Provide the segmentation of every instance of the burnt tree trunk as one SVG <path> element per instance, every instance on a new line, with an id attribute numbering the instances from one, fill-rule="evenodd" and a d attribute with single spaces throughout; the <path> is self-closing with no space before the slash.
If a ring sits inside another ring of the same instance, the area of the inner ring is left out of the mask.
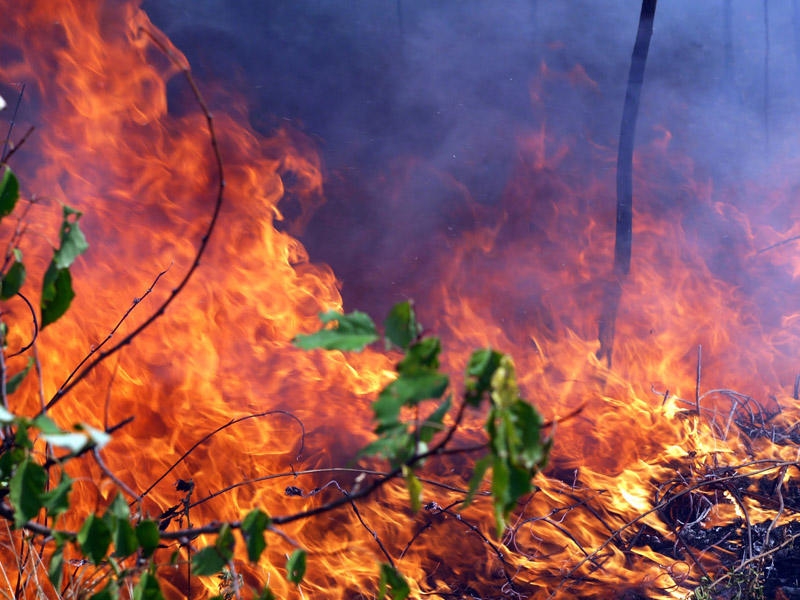
<path id="1" fill-rule="evenodd" d="M 617 198 L 616 230 L 614 260 L 612 276 L 607 285 L 599 327 L 599 338 L 601 345 L 597 354 L 598 358 L 604 358 L 610 367 L 613 351 L 615 324 L 623 283 L 630 270 L 632 242 L 632 202 L 633 198 L 632 165 L 636 122 L 649 47 L 652 34 L 657 0 L 643 0 L 639 20 L 639 25 L 631 62 L 621 124 L 618 153 L 616 182 Z"/>

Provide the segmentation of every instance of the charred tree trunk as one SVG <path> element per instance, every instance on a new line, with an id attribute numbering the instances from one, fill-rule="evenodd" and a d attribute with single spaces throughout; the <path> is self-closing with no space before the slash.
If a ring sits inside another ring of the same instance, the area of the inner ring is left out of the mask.
<path id="1" fill-rule="evenodd" d="M 632 164 L 636 122 L 650 41 L 652 34 L 657 0 L 643 0 L 640 15 L 637 35 L 633 51 L 621 124 L 618 154 L 616 183 L 617 195 L 617 206 L 614 263 L 612 277 L 607 286 L 599 328 L 599 338 L 601 345 L 597 354 L 598 358 L 604 358 L 610 367 L 613 351 L 615 324 L 623 283 L 630 270 L 632 242 L 632 201 L 633 197 Z"/>

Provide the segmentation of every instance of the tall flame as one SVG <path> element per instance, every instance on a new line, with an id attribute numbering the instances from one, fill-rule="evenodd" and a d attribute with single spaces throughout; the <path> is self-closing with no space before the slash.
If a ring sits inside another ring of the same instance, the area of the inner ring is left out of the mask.
<path id="1" fill-rule="evenodd" d="M 512 535 L 494 542 L 484 500 L 460 515 L 446 507 L 463 497 L 469 459 L 460 456 L 429 464 L 429 475 L 450 487 L 427 486 L 423 514 L 410 515 L 405 490 L 392 486 L 364 505 L 288 525 L 257 568 L 242 567 L 247 585 L 268 581 L 279 597 L 352 598 L 375 588 L 378 562 L 385 559 L 372 531 L 412 583 L 414 593 L 586 597 L 632 589 L 681 597 L 685 580 L 698 580 L 693 567 L 649 545 L 614 536 L 633 520 L 667 537 L 673 533 L 652 507 L 677 472 L 754 459 L 795 460 L 792 449 L 748 439 L 730 422 L 737 408 L 778 412 L 777 425 L 797 421 L 797 400 L 789 399 L 800 320 L 774 303 L 773 294 L 794 290 L 800 264 L 790 251 L 757 251 L 798 231 L 776 230 L 770 216 L 780 212 L 788 223 L 799 223 L 796 207 L 779 188 L 722 191 L 695 173 L 689 159 L 672 159 L 671 133 L 661 128 L 637 155 L 637 206 L 632 276 L 624 285 L 613 369 L 598 361 L 597 322 L 613 254 L 612 149 L 593 143 L 584 148 L 550 131 L 542 107 L 547 83 L 558 77 L 591 90 L 595 85 L 580 68 L 561 76 L 544 68 L 531 95 L 541 126 L 518 134 L 519 158 L 496 212 L 475 203 L 453 182 L 472 221 L 457 238 L 443 233 L 426 242 L 445 255 L 424 266 L 424 283 L 439 282 L 417 296 L 426 326 L 443 335 L 449 370 L 461 371 L 470 350 L 488 345 L 514 354 L 523 390 L 550 418 L 584 407 L 578 416 L 558 425 L 552 467 L 517 516 Z M 225 204 L 206 256 L 189 286 L 161 319 L 56 405 L 53 416 L 66 425 L 81 420 L 102 428 L 133 417 L 102 453 L 109 469 L 131 489 L 146 493 L 145 509 L 155 516 L 182 501 L 175 481 L 193 479 L 191 522 L 239 518 L 248 509 L 260 505 L 273 515 L 288 515 L 335 497 L 353 484 L 355 470 L 342 468 L 370 438 L 370 399 L 388 379 L 392 358 L 376 352 L 355 356 L 297 351 L 288 341 L 316 326 L 319 311 L 342 306 L 338 283 L 330 267 L 313 263 L 300 242 L 277 227 L 287 180 L 305 218 L 322 193 L 322 167 L 309 142 L 288 128 L 264 138 L 249 129 L 241 103 L 220 89 L 210 96 L 226 178 Z M 165 298 L 190 266 L 212 211 L 217 177 L 203 113 L 193 107 L 177 66 L 152 42 L 162 37 L 133 0 L 126 2 L 35 0 L 5 3 L 0 82 L 27 85 L 17 125 L 36 124 L 37 132 L 14 158 L 24 188 L 34 200 L 24 250 L 41 272 L 45 265 L 40 249 L 56 229 L 56 201 L 82 209 L 91 248 L 75 271 L 77 298 L 68 317 L 39 335 L 43 396 L 32 378 L 14 398 L 16 411 L 33 415 L 133 303 L 121 333 L 135 327 Z M 294 542 L 309 550 L 310 572 L 299 589 L 286 583 L 280 567 Z M 75 503 L 91 511 L 108 501 L 111 483 L 97 473 L 75 493 Z M 165 567 L 161 573 L 176 598 L 186 591 L 185 569 Z M 13 305 L 15 345 L 25 342 L 27 312 Z M 735 514 L 736 503 L 720 502 L 707 517 L 721 522 Z M 480 437 L 480 415 L 470 415 L 463 438 Z M 770 200 L 754 211 L 744 200 L 758 193 Z M 728 239 L 706 239 L 711 231 L 729 231 Z M 698 346 L 702 347 L 702 376 L 697 372 Z M 160 271 L 167 273 L 145 294 Z"/>

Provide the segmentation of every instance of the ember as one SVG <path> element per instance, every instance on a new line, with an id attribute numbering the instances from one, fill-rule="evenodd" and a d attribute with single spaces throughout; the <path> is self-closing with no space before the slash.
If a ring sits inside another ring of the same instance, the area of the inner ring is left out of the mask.
<path id="1" fill-rule="evenodd" d="M 594 65 L 571 62 L 561 39 L 537 42 L 535 68 L 521 70 L 526 118 L 512 114 L 483 123 L 483 137 L 508 141 L 482 174 L 480 151 L 442 146 L 450 165 L 434 154 L 415 154 L 410 132 L 402 152 L 359 147 L 357 164 L 316 142 L 300 124 L 253 113 L 230 81 L 219 81 L 211 60 L 194 76 L 186 59 L 135 0 L 5 0 L 0 48 L 0 108 L 10 130 L 2 161 L 12 156 L 26 214 L 2 221 L 0 232 L 21 250 L 28 272 L 23 298 L 6 294 L 1 316 L 9 327 L 1 374 L 30 373 L 3 392 L 3 457 L 15 447 L 12 425 L 45 434 L 34 447 L 35 465 L 55 468 L 64 459 L 73 482 L 68 511 L 56 520 L 19 519 L 15 491 L 0 497 L 0 556 L 6 591 L 19 597 L 80 597 L 100 592 L 114 572 L 142 594 L 159 587 L 167 598 L 254 597 L 266 584 L 280 598 L 402 597 L 481 598 L 800 598 L 796 542 L 800 534 L 800 456 L 796 242 L 800 236 L 790 125 L 782 134 L 765 91 L 764 120 L 740 144 L 765 147 L 762 170 L 715 165 L 692 149 L 695 112 L 663 89 L 666 59 L 657 15 L 652 41 L 653 95 L 646 74 L 631 176 L 634 198 L 626 266 L 615 268 L 615 170 L 618 117 L 581 122 L 586 106 L 621 107 L 620 85 Z M 377 311 L 412 296 L 424 328 L 409 327 L 408 340 L 439 334 L 444 350 L 429 360 L 453 376 L 453 407 L 470 394 L 458 379 L 478 347 L 509 353 L 507 388 L 520 391 L 547 421 L 534 443 L 550 461 L 526 466 L 536 486 L 506 513 L 494 504 L 499 484 L 484 483 L 466 508 L 471 472 L 487 448 L 486 405 L 432 415 L 398 405 L 428 427 L 432 441 L 412 432 L 413 462 L 358 454 L 375 439 L 372 402 L 397 376 L 398 347 L 355 352 L 304 350 L 291 342 L 320 328 L 319 314 L 356 305 Z M 75 298 L 65 316 L 32 333 L 31 310 L 53 254 L 51 238 L 77 221 L 58 204 L 76 208 L 90 246 L 71 267 Z M 139 558 L 156 556 L 152 574 L 131 558 L 92 555 L 83 519 L 96 513 L 117 548 L 128 520 L 153 524 L 131 531 Z M 417 47 L 442 16 L 398 2 L 398 51 L 414 72 Z M 729 74 L 736 69 L 731 23 L 752 24 L 756 9 L 733 18 L 725 3 L 726 40 L 718 46 Z M 62 456 L 43 444 L 61 426 L 83 442 Z M 629 60 L 636 31 L 633 17 L 617 56 Z M 48 567 L 62 559 L 68 565 L 62 582 L 48 583 Z M 49 539 L 52 528 L 79 533 L 71 543 Z M 55 427 L 26 420 L 46 412 Z M 452 139 L 478 141 L 454 127 Z M 43 543 L 25 547 L 24 530 Z M 667 10 L 665 32 L 680 19 Z M 54 490 L 67 484 L 51 473 Z"/>

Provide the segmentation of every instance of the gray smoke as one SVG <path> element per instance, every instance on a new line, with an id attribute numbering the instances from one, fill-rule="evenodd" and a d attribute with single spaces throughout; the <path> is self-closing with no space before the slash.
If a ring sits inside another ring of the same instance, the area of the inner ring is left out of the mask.
<path id="1" fill-rule="evenodd" d="M 518 137 L 542 124 L 578 144 L 597 144 L 614 152 L 640 4 L 639 0 L 506 0 L 495 2 L 483 0 L 305 0 L 257 2 L 250 0 L 150 0 L 143 7 L 187 55 L 201 79 L 227 82 L 250 100 L 252 124 L 265 133 L 287 120 L 319 141 L 328 176 L 327 200 L 302 237 L 314 260 L 330 263 L 343 281 L 346 300 L 371 309 L 409 294 L 410 279 L 419 279 L 430 253 L 447 249 L 430 245 L 435 232 L 445 239 L 470 226 L 466 198 L 488 209 L 500 202 L 518 153 Z M 798 2 L 672 0 L 658 5 L 637 130 L 637 145 L 671 131 L 675 150 L 688 155 L 702 172 L 720 183 L 757 175 L 772 163 L 798 154 Z M 579 64 L 596 86 L 590 90 L 565 85 L 543 95 L 537 107 L 530 97 L 544 63 L 552 72 L 567 73 Z"/>

